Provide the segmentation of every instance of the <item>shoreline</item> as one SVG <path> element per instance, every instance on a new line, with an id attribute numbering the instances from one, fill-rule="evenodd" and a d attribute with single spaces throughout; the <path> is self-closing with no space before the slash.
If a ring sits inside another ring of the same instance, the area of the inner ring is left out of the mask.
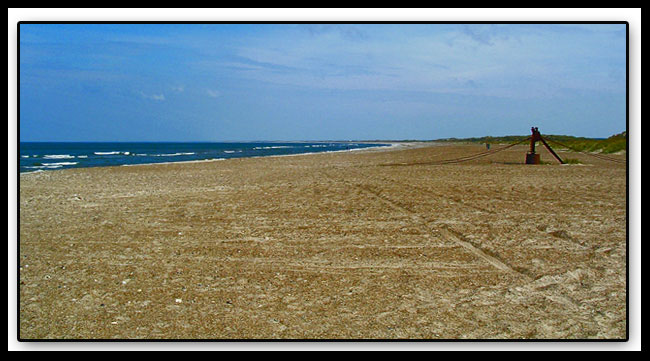
<path id="1" fill-rule="evenodd" d="M 222 158 L 205 159 L 182 161 L 174 161 L 147 163 L 127 164 L 104 166 L 97 166 L 79 167 L 59 169 L 38 169 L 33 171 L 21 172 L 19 167 L 19 175 L 76 169 L 98 168 L 119 167 L 130 167 L 175 164 L 207 163 L 221 161 L 225 161 L 233 159 L 254 159 L 261 158 L 284 157 L 290 157 L 306 155 L 328 154 L 337 153 L 349 153 L 353 152 L 357 153 L 383 151 L 394 151 L 403 148 L 417 148 L 418 143 L 423 143 L 431 146 L 435 142 L 388 142 L 384 143 L 368 142 L 365 144 L 383 144 L 377 146 L 342 150 L 288 154 L 253 156 L 240 157 Z M 343 141 L 338 141 L 338 143 L 346 143 Z M 290 143 L 288 142 L 278 142 L 279 143 Z M 356 143 L 365 143 L 363 142 L 353 142 Z M 329 143 L 335 143 L 334 141 Z"/>

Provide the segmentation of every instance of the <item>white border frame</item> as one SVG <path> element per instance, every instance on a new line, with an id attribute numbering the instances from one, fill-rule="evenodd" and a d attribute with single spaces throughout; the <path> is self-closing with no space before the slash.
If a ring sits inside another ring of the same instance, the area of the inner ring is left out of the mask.
<path id="1" fill-rule="evenodd" d="M 499 8 L 469 9 L 434 8 L 414 9 L 354 9 L 318 8 L 298 9 L 197 9 L 178 9 L 174 8 L 148 9 L 93 8 L 89 9 L 36 9 L 8 8 L 8 252 L 8 350 L 175 350 L 241 350 L 246 349 L 269 350 L 407 350 L 641 350 L 641 152 L 640 145 L 641 123 L 641 8 L 560 9 L 546 8 L 503 9 Z M 628 198 L 629 244 L 629 342 L 457 342 L 405 343 L 401 342 L 343 343 L 272 342 L 266 343 L 253 342 L 177 343 L 173 342 L 139 343 L 128 342 L 116 343 L 86 342 L 73 343 L 17 342 L 17 323 L 16 286 L 17 268 L 16 259 L 18 192 L 17 187 L 17 26 L 18 21 L 288 21 L 534 21 L 627 21 L 629 25 L 629 147 Z"/>

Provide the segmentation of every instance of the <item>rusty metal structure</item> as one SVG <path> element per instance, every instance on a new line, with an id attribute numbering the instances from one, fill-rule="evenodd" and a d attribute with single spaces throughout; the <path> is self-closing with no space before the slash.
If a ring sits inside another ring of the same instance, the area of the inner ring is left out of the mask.
<path id="1" fill-rule="evenodd" d="M 550 142 L 567 149 L 587 155 L 595 157 L 599 159 L 619 163 L 627 163 L 626 159 L 618 159 L 599 154 L 595 154 L 591 152 L 585 152 L 554 140 L 550 139 L 546 139 L 542 137 L 537 127 L 532 127 L 530 136 L 500 148 L 494 149 L 486 146 L 487 150 L 481 152 L 452 159 L 434 160 L 407 163 L 383 164 L 387 166 L 431 165 L 455 164 L 475 160 L 484 157 L 490 156 L 508 149 L 528 141 L 530 142 L 530 147 L 528 152 L 526 153 L 525 164 L 541 164 L 540 154 L 536 153 L 536 142 L 540 141 L 553 157 L 561 164 L 566 164 L 550 146 L 547 142 Z"/>
<path id="2" fill-rule="evenodd" d="M 525 164 L 539 164 L 541 163 L 539 154 L 535 152 L 536 141 L 541 141 L 546 148 L 554 157 L 561 164 L 565 164 L 563 160 L 556 154 L 546 141 L 541 135 L 537 127 L 532 127 L 531 130 L 532 134 L 530 138 L 530 148 L 526 155 Z"/>

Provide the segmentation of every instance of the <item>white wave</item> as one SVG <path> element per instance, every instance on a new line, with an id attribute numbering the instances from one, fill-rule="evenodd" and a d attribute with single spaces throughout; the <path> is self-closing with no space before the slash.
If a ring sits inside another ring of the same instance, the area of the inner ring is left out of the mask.
<path id="1" fill-rule="evenodd" d="M 60 166 L 73 165 L 78 164 L 78 162 L 58 162 L 56 163 L 47 163 L 42 165 L 46 167 Z"/>
<path id="2" fill-rule="evenodd" d="M 109 152 L 94 152 L 95 155 L 113 155 L 120 154 L 120 152 L 118 151 L 111 151 Z"/>
<path id="3" fill-rule="evenodd" d="M 21 155 L 21 158 L 29 158 L 29 155 Z"/>
<path id="4" fill-rule="evenodd" d="M 235 153 L 235 151 L 225 150 L 224 149 L 224 153 L 230 153 L 228 154 L 232 153 Z"/>
<path id="5" fill-rule="evenodd" d="M 141 166 L 160 165 L 171 164 L 192 163 L 201 163 L 206 162 L 223 161 L 227 159 L 225 158 L 211 158 L 209 159 L 198 160 L 184 161 L 162 162 L 152 163 L 130 164 L 126 164 L 120 165 L 124 167 Z"/>
<path id="6" fill-rule="evenodd" d="M 68 166 L 78 164 L 78 162 L 57 162 L 55 163 L 46 163 L 38 165 L 30 166 L 24 166 L 24 168 L 29 169 L 55 169 L 60 168 L 64 166 Z"/>
<path id="7" fill-rule="evenodd" d="M 265 149 L 274 149 L 289 148 L 293 148 L 293 146 L 266 146 L 264 147 L 255 147 L 254 149 L 258 150 Z"/>
<path id="8" fill-rule="evenodd" d="M 161 156 L 159 157 L 165 156 L 169 157 L 172 156 L 189 155 L 193 155 L 196 153 L 192 152 L 178 152 L 180 153 L 162 154 L 153 154 L 150 156 Z"/>
<path id="9" fill-rule="evenodd" d="M 74 158 L 74 156 L 65 154 L 66 155 L 44 155 L 43 158 L 46 159 L 69 159 Z"/>
<path id="10" fill-rule="evenodd" d="M 132 154 L 128 151 L 110 151 L 108 152 L 94 152 L 95 155 L 120 155 L 118 154 L 125 155 L 130 155 Z"/>
<path id="11" fill-rule="evenodd" d="M 49 165 L 31 166 L 26 166 L 23 168 L 34 169 L 53 169 L 60 168 L 63 166 L 61 165 L 55 164 L 57 165 Z"/>
<path id="12" fill-rule="evenodd" d="M 89 156 L 85 155 L 81 155 L 77 156 L 77 158 L 86 158 Z"/>

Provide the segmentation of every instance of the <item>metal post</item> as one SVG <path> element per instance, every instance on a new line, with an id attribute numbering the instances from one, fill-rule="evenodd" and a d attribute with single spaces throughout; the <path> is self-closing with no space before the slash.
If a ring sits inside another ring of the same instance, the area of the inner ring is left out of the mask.
<path id="1" fill-rule="evenodd" d="M 530 140 L 530 149 L 529 151 L 526 155 L 526 164 L 540 164 L 540 155 L 535 153 L 535 145 L 536 141 L 541 140 L 541 136 L 539 132 L 537 127 L 532 127 L 531 130 L 532 134 Z"/>
<path id="2" fill-rule="evenodd" d="M 526 164 L 540 164 L 540 155 L 535 153 L 535 143 L 540 140 L 546 148 L 555 158 L 561 164 L 565 164 L 563 160 L 556 154 L 548 144 L 542 137 L 537 127 L 532 127 L 531 130 L 532 134 L 530 140 L 530 149 L 526 156 Z"/>

